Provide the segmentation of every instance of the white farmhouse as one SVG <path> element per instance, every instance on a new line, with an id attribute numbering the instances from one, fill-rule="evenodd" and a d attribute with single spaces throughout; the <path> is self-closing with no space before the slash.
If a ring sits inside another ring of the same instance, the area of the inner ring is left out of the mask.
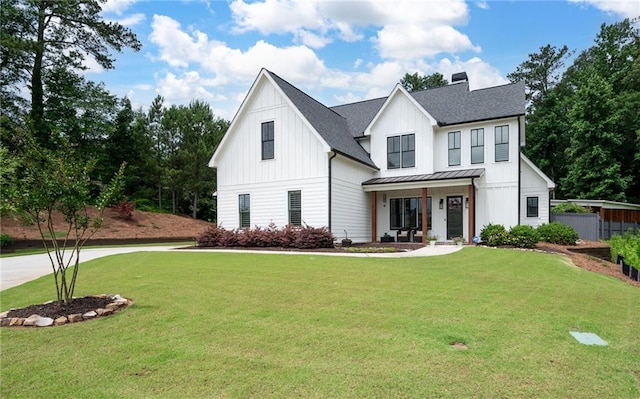
<path id="1" fill-rule="evenodd" d="M 355 242 L 379 241 L 385 233 L 393 237 L 411 231 L 416 241 L 436 234 L 441 242 L 461 237 L 470 242 L 486 224 L 495 223 L 509 227 L 519 224 L 537 225 L 549 222 L 549 202 L 554 183 L 520 152 L 525 143 L 524 119 L 525 105 L 525 87 L 520 83 L 470 91 L 466 73 L 455 74 L 449 86 L 409 93 L 399 83 L 387 97 L 327 108 L 272 72 L 262 69 L 208 165 L 217 169 L 218 224 L 227 229 L 266 226 L 272 222 L 279 226 L 305 224 L 316 227 L 327 226 L 338 239 L 346 235 Z"/>

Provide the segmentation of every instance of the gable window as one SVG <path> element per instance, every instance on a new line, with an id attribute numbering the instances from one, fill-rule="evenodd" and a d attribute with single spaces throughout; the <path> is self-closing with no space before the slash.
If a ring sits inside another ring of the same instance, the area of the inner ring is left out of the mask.
<path id="1" fill-rule="evenodd" d="M 250 194 L 239 194 L 239 228 L 250 228 Z"/>
<path id="2" fill-rule="evenodd" d="M 412 197 L 410 198 L 394 198 L 390 199 L 390 229 L 405 229 L 414 228 L 419 230 L 422 229 L 422 197 Z M 431 226 L 431 197 L 427 197 L 427 222 L 428 226 Z"/>
<path id="3" fill-rule="evenodd" d="M 471 163 L 473 164 L 484 163 L 484 128 L 478 129 L 471 129 Z"/>
<path id="4" fill-rule="evenodd" d="M 391 169 L 413 167 L 415 166 L 415 134 L 408 134 L 406 135 L 401 135 L 389 137 L 387 139 L 387 168 Z"/>
<path id="5" fill-rule="evenodd" d="M 495 127 L 495 162 L 508 161 L 509 159 L 509 126 L 507 125 Z"/>
<path id="6" fill-rule="evenodd" d="M 538 217 L 539 214 L 538 197 L 527 197 L 527 205 L 526 216 L 529 217 Z"/>
<path id="7" fill-rule="evenodd" d="M 448 132 L 448 165 L 451 166 L 461 165 L 461 131 L 455 132 Z"/>
<path id="8" fill-rule="evenodd" d="M 293 226 L 301 226 L 302 222 L 301 211 L 302 206 L 301 205 L 301 191 L 288 191 L 288 196 L 289 224 Z"/>
<path id="9" fill-rule="evenodd" d="M 274 159 L 274 121 L 267 122 L 262 122 L 261 126 L 262 160 Z"/>

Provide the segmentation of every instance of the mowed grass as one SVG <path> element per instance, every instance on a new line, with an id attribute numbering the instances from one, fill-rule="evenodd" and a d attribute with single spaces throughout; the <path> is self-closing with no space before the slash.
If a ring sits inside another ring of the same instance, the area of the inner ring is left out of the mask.
<path id="1" fill-rule="evenodd" d="M 455 254 L 440 257 L 389 259 L 297 255 L 170 252 L 126 254 L 83 263 L 76 295 L 118 293 L 135 301 L 131 307 L 114 316 L 60 327 L 36 329 L 1 329 L 1 394 L 2 398 L 38 397 L 61 398 L 289 398 L 373 398 L 458 398 L 640 398 L 640 289 L 575 267 L 560 256 L 512 250 L 466 248 Z M 50 276 L 1 292 L 2 310 L 51 300 L 53 288 Z M 610 344 L 605 347 L 580 345 L 568 331 L 594 332 Z M 466 344 L 467 350 L 451 346 L 455 342 Z"/>

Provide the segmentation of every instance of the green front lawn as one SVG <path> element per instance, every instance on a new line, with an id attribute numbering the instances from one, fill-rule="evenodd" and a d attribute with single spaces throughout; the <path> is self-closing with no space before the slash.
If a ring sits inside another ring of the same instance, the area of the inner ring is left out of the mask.
<path id="1" fill-rule="evenodd" d="M 170 252 L 120 255 L 88 262 L 82 266 L 76 296 L 114 292 L 133 299 L 135 304 L 120 314 L 87 322 L 45 329 L 1 329 L 1 397 L 100 398 L 155 398 L 269 397 L 280 398 L 416 397 L 640 398 L 640 289 L 575 267 L 559 256 L 512 250 L 466 248 L 452 255 L 426 258 L 383 259 L 297 255 Z M 47 277 L 1 292 L 1 310 L 47 301 L 55 294 L 51 277 Z M 568 331 L 594 332 L 609 343 L 606 347 L 580 345 Z M 467 350 L 451 346 L 455 342 L 466 344 Z"/>

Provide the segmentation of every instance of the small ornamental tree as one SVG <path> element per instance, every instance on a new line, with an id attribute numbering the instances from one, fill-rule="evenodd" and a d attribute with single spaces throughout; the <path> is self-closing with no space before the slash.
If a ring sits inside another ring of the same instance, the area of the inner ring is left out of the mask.
<path id="1" fill-rule="evenodd" d="M 102 188 L 97 198 L 92 195 L 92 183 L 89 177 L 95 162 L 87 163 L 76 156 L 75 151 L 69 146 L 56 150 L 45 149 L 36 145 L 33 140 L 28 140 L 20 157 L 20 166 L 14 193 L 13 203 L 18 214 L 27 223 L 35 223 L 51 262 L 58 301 L 67 304 L 71 302 L 76 284 L 79 268 L 81 250 L 88 239 L 92 237 L 102 225 L 105 208 L 115 201 L 123 183 L 124 162 L 110 183 Z M 55 231 L 54 216 L 56 212 L 63 215 L 65 223 L 64 232 Z M 88 210 L 92 205 L 98 209 L 98 216 L 92 216 Z"/>

